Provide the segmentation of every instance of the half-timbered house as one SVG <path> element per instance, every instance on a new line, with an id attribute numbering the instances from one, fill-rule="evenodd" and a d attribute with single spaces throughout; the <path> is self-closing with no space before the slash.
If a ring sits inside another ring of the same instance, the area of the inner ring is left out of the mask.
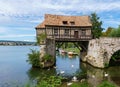
<path id="1" fill-rule="evenodd" d="M 43 22 L 38 25 L 35 29 L 36 29 L 36 34 L 38 35 L 42 33 L 45 33 L 47 36 L 47 38 L 51 38 L 56 40 L 54 41 L 87 41 L 91 39 L 92 39 L 91 30 L 92 24 L 90 20 L 90 17 L 88 16 L 69 16 L 57 15 L 45 14 L 45 18 Z"/>

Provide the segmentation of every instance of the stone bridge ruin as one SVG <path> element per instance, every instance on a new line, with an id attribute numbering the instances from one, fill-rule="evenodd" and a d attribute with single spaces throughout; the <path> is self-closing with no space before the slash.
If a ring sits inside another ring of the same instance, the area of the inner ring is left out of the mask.
<path id="1" fill-rule="evenodd" d="M 120 50 L 120 38 L 111 38 L 103 37 L 105 38 L 93 39 L 89 41 L 87 56 L 84 58 L 84 62 L 85 61 L 92 65 L 96 67 L 103 68 L 107 65 L 105 64 L 109 64 L 111 58 L 113 54 L 119 50 Z"/>

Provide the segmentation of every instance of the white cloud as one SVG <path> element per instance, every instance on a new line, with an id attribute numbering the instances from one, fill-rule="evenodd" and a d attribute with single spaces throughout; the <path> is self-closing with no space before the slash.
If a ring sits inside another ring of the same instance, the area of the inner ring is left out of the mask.
<path id="1" fill-rule="evenodd" d="M 53 13 L 61 12 L 64 13 L 64 11 L 69 11 L 86 12 L 97 11 L 99 12 L 104 11 L 108 11 L 117 9 L 117 10 L 119 9 L 120 11 L 120 1 L 111 1 L 113 0 L 109 1 L 105 2 L 106 1 L 90 0 L 71 0 L 73 1 L 64 0 L 60 1 L 62 0 L 5 0 L 7 1 L 1 0 L 0 3 L 0 13 L 7 15 L 16 15 L 20 14 L 22 15 L 33 14 L 38 16 L 39 15 L 43 15 L 43 14 L 48 12 Z"/>
<path id="2" fill-rule="evenodd" d="M 0 38 L 10 38 L 23 37 L 35 37 L 35 34 L 8 34 L 10 35 L 6 35 L 0 36 Z"/>
<path id="3" fill-rule="evenodd" d="M 74 14 L 79 13 L 84 14 L 94 12 L 100 12 L 116 10 L 120 10 L 120 1 L 118 0 L 115 1 L 111 0 L 108 1 L 104 0 L 74 0 L 70 1 L 66 0 L 5 0 L 7 1 L 3 0 L 0 0 L 0 23 L 3 22 L 9 21 L 13 21 L 15 17 L 15 20 L 19 21 L 19 20 L 32 22 L 33 23 L 37 23 L 41 22 L 41 17 L 43 20 L 43 17 L 45 13 L 60 14 L 64 14 L 71 15 L 70 11 L 71 13 L 72 11 L 72 15 L 76 15 Z"/>
<path id="4" fill-rule="evenodd" d="M 43 17 L 45 13 L 53 14 L 72 15 L 84 15 L 88 14 L 92 12 L 102 13 L 111 11 L 115 11 L 119 12 L 120 10 L 120 0 L 70 0 L 72 1 L 66 0 L 0 0 L 0 34 L 6 34 L 6 36 L 0 36 L 0 38 L 4 37 L 8 38 L 13 37 L 23 37 L 36 36 L 34 35 L 28 34 L 20 35 L 20 34 L 18 35 L 14 33 L 11 33 L 11 35 L 8 35 L 8 32 L 12 32 L 13 30 L 12 30 L 8 30 L 13 28 L 3 28 L 6 27 L 17 27 L 14 30 L 18 31 L 29 31 L 33 28 L 38 24 L 43 21 L 44 17 Z M 113 24 L 118 25 L 120 24 L 119 18 L 118 20 L 112 20 L 115 18 L 114 15 L 114 13 L 112 13 L 113 15 L 111 15 L 109 20 L 104 19 L 104 22 L 105 24 L 109 25 Z M 29 30 L 28 26 L 32 28 Z M 106 14 L 104 14 L 104 18 L 105 18 Z M 34 32 L 32 31 L 31 31 L 32 33 Z M 23 32 L 19 32 L 21 33 Z"/>
<path id="5" fill-rule="evenodd" d="M 7 31 L 2 27 L 0 27 L 0 34 L 5 33 Z"/>
<path id="6" fill-rule="evenodd" d="M 13 31 L 9 29 L 11 28 L 5 27 L 0 26 L 0 34 L 4 35 L 5 34 L 9 34 L 9 33 Z"/>
<path id="7" fill-rule="evenodd" d="M 74 0 L 70 1 L 66 0 L 0 0 L 0 14 L 7 16 L 14 17 L 21 17 L 19 18 L 23 17 L 23 18 L 29 15 L 30 17 L 32 16 L 36 17 L 34 16 L 42 16 L 46 13 L 65 14 L 70 11 L 82 13 L 89 12 L 97 11 L 98 12 L 108 11 L 115 10 L 120 10 L 120 1 L 118 0 L 98 0 L 100 1 L 96 0 Z"/>
<path id="8" fill-rule="evenodd" d="M 39 19 L 40 18 L 36 19 L 37 20 L 33 19 L 35 20 L 31 20 L 28 22 L 35 23 L 39 23 L 43 21 L 43 18 Z"/>
<path id="9" fill-rule="evenodd" d="M 110 20 L 106 22 L 110 24 L 115 24 L 120 25 L 120 21 L 114 20 Z"/>

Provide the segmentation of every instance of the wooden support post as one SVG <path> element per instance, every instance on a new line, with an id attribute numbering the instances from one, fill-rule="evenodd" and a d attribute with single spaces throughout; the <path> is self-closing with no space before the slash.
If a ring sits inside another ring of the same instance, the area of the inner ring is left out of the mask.
<path id="1" fill-rule="evenodd" d="M 56 44 L 58 47 L 59 49 L 63 44 L 63 42 L 56 42 Z"/>
<path id="2" fill-rule="evenodd" d="M 80 50 L 81 50 L 80 44 L 79 46 L 78 43 L 73 42 L 76 47 Z"/>

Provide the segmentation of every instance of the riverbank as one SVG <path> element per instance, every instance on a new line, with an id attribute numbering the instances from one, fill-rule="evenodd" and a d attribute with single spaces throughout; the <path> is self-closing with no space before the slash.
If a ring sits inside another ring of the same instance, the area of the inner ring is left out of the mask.
<path id="1" fill-rule="evenodd" d="M 80 50 L 77 48 L 63 48 L 65 49 L 61 49 L 63 53 L 67 53 L 68 54 L 70 52 L 74 54 L 79 55 L 80 54 Z"/>
<path id="2" fill-rule="evenodd" d="M 0 40 L 0 46 L 24 46 L 28 45 L 29 47 L 29 45 L 33 46 L 37 46 L 36 42 L 23 41 L 12 41 L 4 40 Z"/>

